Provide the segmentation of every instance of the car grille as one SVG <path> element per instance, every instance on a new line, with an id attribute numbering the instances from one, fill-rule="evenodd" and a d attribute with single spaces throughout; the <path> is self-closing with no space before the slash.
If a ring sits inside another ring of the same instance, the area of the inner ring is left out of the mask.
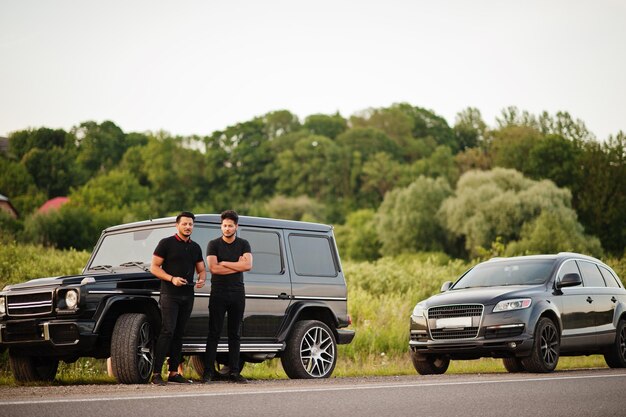
<path id="1" fill-rule="evenodd" d="M 53 304 L 53 294 L 50 290 L 45 292 L 29 293 L 25 294 L 11 295 L 7 296 L 7 314 L 10 316 L 19 316 L 40 315 L 49 314 L 52 312 Z"/>
<path id="2" fill-rule="evenodd" d="M 433 340 L 449 340 L 474 338 L 478 335 L 480 321 L 483 312 L 484 306 L 480 304 L 468 304 L 466 305 L 452 305 L 432 307 L 428 309 L 427 314 L 429 320 L 431 336 Z M 435 325 L 437 319 L 442 319 L 461 318 L 468 317 L 472 318 L 472 326 L 455 329 L 437 329 Z"/>

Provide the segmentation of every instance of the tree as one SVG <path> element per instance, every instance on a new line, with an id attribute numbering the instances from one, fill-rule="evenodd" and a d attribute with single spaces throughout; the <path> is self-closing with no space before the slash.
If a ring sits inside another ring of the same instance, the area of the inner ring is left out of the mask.
<path id="1" fill-rule="evenodd" d="M 536 181 L 526 178 L 515 170 L 497 168 L 491 171 L 471 171 L 464 174 L 459 180 L 455 194 L 443 202 L 439 215 L 442 222 L 450 233 L 465 240 L 465 248 L 474 257 L 481 248 L 489 247 L 499 237 L 505 245 L 523 238 L 522 231 L 526 224 L 533 222 L 544 213 L 557 213 L 564 218 L 564 222 L 577 222 L 575 213 L 571 207 L 571 193 L 566 189 L 561 189 L 549 180 Z M 578 229 L 569 230 L 570 236 L 575 236 Z"/>
<path id="2" fill-rule="evenodd" d="M 573 204 L 580 217 L 581 223 L 585 225 L 589 233 L 596 235 L 600 238 L 605 249 L 612 254 L 618 256 L 623 255 L 626 244 L 626 188 L 626 135 L 622 131 L 615 136 L 610 136 L 606 142 L 600 143 L 593 141 L 585 142 L 576 161 L 577 171 L 576 181 L 572 184 Z"/>
<path id="3" fill-rule="evenodd" d="M 525 164 L 526 174 L 536 179 L 544 178 L 552 180 L 560 187 L 570 187 L 576 182 L 579 171 L 577 162 L 579 158 L 580 150 L 574 142 L 558 135 L 549 134 L 549 135 L 539 138 L 530 149 L 526 157 L 528 162 Z"/>
<path id="4" fill-rule="evenodd" d="M 506 247 L 505 254 L 509 256 L 548 253 L 556 253 L 564 251 L 583 253 L 598 257 L 602 256 L 603 250 L 599 239 L 585 234 L 582 225 L 577 221 L 575 212 L 569 208 L 562 207 L 551 211 L 544 211 L 535 219 L 524 224 L 521 231 L 519 240 L 511 243 Z"/>
<path id="5" fill-rule="evenodd" d="M 492 132 L 492 139 L 489 149 L 494 166 L 514 169 L 521 172 L 526 173 L 530 172 L 528 156 L 530 152 L 543 138 L 543 134 L 533 127 L 515 125 L 503 127 L 498 130 Z"/>
<path id="6" fill-rule="evenodd" d="M 131 206 L 149 202 L 150 192 L 148 188 L 141 185 L 135 176 L 128 171 L 114 170 L 96 177 L 88 181 L 84 186 L 74 190 L 70 196 L 71 203 L 78 206 L 83 206 L 97 212 L 115 208 L 124 209 L 129 209 Z M 151 213 L 145 211 L 141 214 L 147 215 Z"/>
<path id="7" fill-rule="evenodd" d="M 73 129 L 73 133 L 77 139 L 79 151 L 77 161 L 89 177 L 100 171 L 105 171 L 111 169 L 118 164 L 128 147 L 124 132 L 116 125 L 110 121 L 106 121 L 100 124 L 90 121 L 81 123 L 79 127 Z"/>
<path id="8" fill-rule="evenodd" d="M 54 130 L 47 128 L 38 128 L 40 129 L 16 131 L 9 136 L 9 148 L 10 152 L 17 160 L 21 160 L 27 153 L 33 149 L 49 150 L 55 147 L 62 148 L 67 148 L 74 147 L 73 138 L 68 133 L 61 129 Z"/>
<path id="9" fill-rule="evenodd" d="M 278 179 L 276 188 L 279 193 L 290 196 L 306 195 L 323 202 L 331 198 L 350 197 L 352 193 L 350 185 L 350 161 L 349 154 L 342 148 L 330 139 L 323 136 L 309 136 L 299 140 L 293 149 L 284 151 L 277 155 L 276 159 L 277 169 L 276 173 Z"/>
<path id="10" fill-rule="evenodd" d="M 304 129 L 310 134 L 315 135 L 325 136 L 331 139 L 335 139 L 339 135 L 347 129 L 347 121 L 338 113 L 332 115 L 316 114 L 305 117 Z"/>
<path id="11" fill-rule="evenodd" d="M 363 160 L 368 160 L 374 154 L 381 152 L 387 153 L 394 159 L 400 159 L 403 150 L 383 132 L 375 128 L 361 128 L 357 127 L 348 130 L 336 137 L 336 142 L 350 150 L 350 152 L 359 152 Z"/>
<path id="12" fill-rule="evenodd" d="M 480 112 L 477 108 L 469 107 L 468 108 L 458 113 L 457 112 L 454 128 L 453 128 L 459 148 L 462 151 L 468 148 L 475 148 L 485 141 L 487 134 L 487 125 L 483 120 Z"/>
<path id="13" fill-rule="evenodd" d="M 301 126 L 297 116 L 286 110 L 281 110 L 268 113 L 260 118 L 265 127 L 264 131 L 267 138 L 271 140 L 288 133 L 294 132 L 300 129 Z"/>
<path id="14" fill-rule="evenodd" d="M 353 212 L 348 215 L 345 224 L 336 227 L 336 237 L 340 252 L 345 259 L 350 259 L 358 261 L 372 261 L 380 258 L 380 249 L 381 245 L 378 236 L 376 228 L 376 211 L 369 209 L 362 209 Z"/>
<path id="15" fill-rule="evenodd" d="M 363 164 L 361 176 L 360 180 L 362 185 L 359 191 L 361 201 L 368 206 L 373 208 L 377 207 L 384 198 L 385 194 L 397 186 L 407 185 L 408 181 L 404 179 L 404 167 L 400 162 L 393 160 L 389 154 L 384 152 L 379 152 L 372 156 Z"/>
<path id="16" fill-rule="evenodd" d="M 434 179 L 421 176 L 406 188 L 398 188 L 393 190 L 386 195 L 376 214 L 376 220 L 378 237 L 382 244 L 381 253 L 386 256 L 394 256 L 402 253 L 424 251 L 438 251 L 444 249 L 446 240 L 446 233 L 437 220 L 437 213 L 442 202 L 452 194 L 452 189 L 443 178 Z"/>
<path id="17" fill-rule="evenodd" d="M 411 168 L 411 171 L 415 178 L 422 175 L 434 178 L 442 177 L 447 180 L 450 185 L 453 186 L 459 178 L 459 171 L 455 163 L 454 157 L 450 149 L 446 146 L 438 146 L 433 154 L 426 158 L 421 159 L 415 162 Z"/>
<path id="18" fill-rule="evenodd" d="M 69 152 L 65 149 L 56 146 L 46 150 L 36 147 L 28 151 L 22 158 L 22 163 L 30 173 L 37 187 L 44 192 L 48 198 L 67 195 L 71 186 L 75 185 L 78 181 L 76 167 L 74 162 L 75 152 Z"/>
<path id="19" fill-rule="evenodd" d="M 293 197 L 288 197 L 281 195 L 276 195 L 264 204 L 264 207 L 268 216 L 282 219 L 301 220 L 320 222 L 324 219 L 324 205 L 305 195 Z"/>

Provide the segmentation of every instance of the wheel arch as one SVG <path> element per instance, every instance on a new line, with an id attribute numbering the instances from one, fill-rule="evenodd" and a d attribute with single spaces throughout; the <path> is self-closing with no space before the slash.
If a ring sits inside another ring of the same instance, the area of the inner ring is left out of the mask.
<path id="1" fill-rule="evenodd" d="M 122 314 L 131 313 L 141 313 L 146 314 L 152 326 L 154 326 L 158 334 L 161 323 L 161 319 L 160 310 L 157 302 L 153 297 L 125 295 L 121 295 L 108 298 L 105 302 L 102 312 L 98 316 L 94 330 L 99 335 L 99 339 L 110 341 L 116 321 Z"/>
<path id="2" fill-rule="evenodd" d="M 278 340 L 282 341 L 287 339 L 295 323 L 302 320 L 317 320 L 326 324 L 332 331 L 336 340 L 338 337 L 337 329 L 339 321 L 330 307 L 325 303 L 317 301 L 313 301 L 311 302 L 298 302 L 291 305 L 287 311 L 286 318 L 278 333 Z"/>
<path id="3" fill-rule="evenodd" d="M 546 301 L 540 301 L 537 305 L 533 313 L 532 318 L 530 321 L 528 331 L 530 334 L 534 334 L 535 328 L 540 319 L 544 317 L 548 318 L 553 321 L 557 328 L 559 336 L 562 334 L 562 324 L 560 314 L 556 309 L 553 303 Z"/>

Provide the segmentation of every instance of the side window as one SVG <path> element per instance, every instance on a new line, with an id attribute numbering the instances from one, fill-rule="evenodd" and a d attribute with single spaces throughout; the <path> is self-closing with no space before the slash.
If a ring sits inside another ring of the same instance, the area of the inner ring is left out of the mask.
<path id="1" fill-rule="evenodd" d="M 608 287 L 610 287 L 619 288 L 620 286 L 618 283 L 616 278 L 607 268 L 600 266 L 600 270 Z"/>
<path id="2" fill-rule="evenodd" d="M 202 250 L 203 254 L 203 258 L 206 264 L 207 251 L 209 241 L 217 238 L 221 236 L 221 231 L 219 226 L 206 227 L 200 226 L 194 226 L 194 229 L 191 238 L 199 244 Z"/>
<path id="3" fill-rule="evenodd" d="M 253 269 L 249 272 L 260 274 L 282 274 L 284 271 L 283 260 L 281 252 L 279 235 L 276 232 L 262 231 L 240 230 L 239 235 L 250 243 L 253 257 Z"/>
<path id="4" fill-rule="evenodd" d="M 289 236 L 290 250 L 294 261 L 295 273 L 302 276 L 312 276 L 333 277 L 337 276 L 337 271 L 332 253 L 331 242 L 327 237 L 323 236 L 301 235 L 292 235 Z"/>
<path id="5" fill-rule="evenodd" d="M 573 273 L 580 274 L 580 272 L 577 266 L 575 261 L 571 260 L 567 261 L 562 265 L 558 275 L 558 280 L 560 281 L 566 274 Z"/>
<path id="6" fill-rule="evenodd" d="M 583 261 L 576 261 L 580 268 L 582 275 L 583 281 L 586 287 L 604 287 L 606 286 L 603 278 L 598 268 L 594 263 Z"/>

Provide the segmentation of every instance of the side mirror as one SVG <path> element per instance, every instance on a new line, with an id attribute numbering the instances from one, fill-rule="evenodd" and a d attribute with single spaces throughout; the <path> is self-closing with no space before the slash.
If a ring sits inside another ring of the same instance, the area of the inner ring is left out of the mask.
<path id="1" fill-rule="evenodd" d="M 453 282 L 451 281 L 448 281 L 444 282 L 440 290 L 441 292 L 445 292 L 450 289 L 450 288 L 453 284 Z"/>
<path id="2" fill-rule="evenodd" d="M 558 289 L 566 287 L 570 287 L 577 286 L 582 284 L 581 276 L 577 273 L 567 273 L 562 277 L 560 281 L 557 281 L 557 289 Z"/>

